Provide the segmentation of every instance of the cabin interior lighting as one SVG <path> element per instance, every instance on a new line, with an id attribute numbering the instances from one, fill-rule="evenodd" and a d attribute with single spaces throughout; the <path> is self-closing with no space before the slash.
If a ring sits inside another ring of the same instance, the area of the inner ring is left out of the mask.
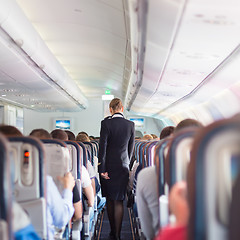
<path id="1" fill-rule="evenodd" d="M 108 100 L 112 100 L 114 97 L 114 95 L 109 94 L 111 95 L 107 94 L 104 94 L 106 95 L 102 95 L 102 99 L 103 101 Z"/>

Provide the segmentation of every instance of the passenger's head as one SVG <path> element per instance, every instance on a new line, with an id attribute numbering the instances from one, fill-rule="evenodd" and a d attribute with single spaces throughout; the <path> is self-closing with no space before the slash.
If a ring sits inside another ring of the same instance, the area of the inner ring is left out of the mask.
<path id="1" fill-rule="evenodd" d="M 86 132 L 82 131 L 77 134 L 85 134 L 88 138 L 88 134 Z"/>
<path id="2" fill-rule="evenodd" d="M 65 132 L 66 132 L 68 136 L 68 140 L 75 141 L 75 134 L 72 132 L 68 130 L 65 130 Z"/>
<path id="3" fill-rule="evenodd" d="M 143 136 L 142 139 L 143 140 L 153 140 L 153 139 L 152 135 L 148 134 L 147 134 Z"/>
<path id="4" fill-rule="evenodd" d="M 52 131 L 51 134 L 52 138 L 54 139 L 58 139 L 64 141 L 68 140 L 68 136 L 66 132 L 64 130 L 58 129 L 56 129 Z"/>
<path id="5" fill-rule="evenodd" d="M 123 112 L 123 106 L 122 102 L 119 98 L 115 98 L 113 99 L 112 99 L 109 105 L 109 108 L 112 115 L 115 113 L 119 112 Z"/>
<path id="6" fill-rule="evenodd" d="M 178 124 L 175 129 L 175 132 L 177 132 L 182 129 L 188 127 L 203 127 L 203 125 L 198 121 L 194 119 L 185 119 L 180 122 Z"/>
<path id="7" fill-rule="evenodd" d="M 50 134 L 47 130 L 43 129 L 35 129 L 28 135 L 33 136 L 39 139 L 52 139 L 51 135 Z"/>
<path id="8" fill-rule="evenodd" d="M 172 134 L 173 134 L 175 127 L 171 126 L 166 126 L 168 127 L 163 128 L 160 134 L 160 140 L 165 138 L 171 135 Z"/>
<path id="9" fill-rule="evenodd" d="M 153 134 L 150 135 L 154 138 L 153 139 L 157 140 L 158 139 L 157 135 Z"/>
<path id="10" fill-rule="evenodd" d="M 0 132 L 4 135 L 8 137 L 19 136 L 23 136 L 23 135 L 16 127 L 9 125 L 0 125 Z"/>
<path id="11" fill-rule="evenodd" d="M 93 136 L 89 136 L 90 141 L 95 140 L 95 137 Z"/>
<path id="12" fill-rule="evenodd" d="M 189 207 L 187 195 L 187 186 L 186 182 L 183 181 L 175 183 L 171 189 L 169 196 L 169 207 L 171 212 L 176 218 L 176 224 L 180 225 L 184 225 L 187 226 L 189 218 Z"/>
<path id="13" fill-rule="evenodd" d="M 77 135 L 76 140 L 76 141 L 83 142 L 90 142 L 90 140 L 88 136 L 82 133 L 81 133 Z"/>

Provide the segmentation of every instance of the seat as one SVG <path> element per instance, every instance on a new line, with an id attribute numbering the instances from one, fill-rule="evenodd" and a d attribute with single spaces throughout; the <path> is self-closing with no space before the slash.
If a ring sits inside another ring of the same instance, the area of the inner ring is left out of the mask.
<path id="1" fill-rule="evenodd" d="M 93 143 L 89 142 L 84 142 L 85 145 L 88 152 L 88 156 L 90 156 L 88 158 L 92 165 L 94 165 L 94 147 Z"/>
<path id="2" fill-rule="evenodd" d="M 73 163 L 71 160 L 69 151 L 66 144 L 62 141 L 57 139 L 42 139 L 40 140 L 44 143 L 45 153 L 46 162 L 47 174 L 48 175 L 52 177 L 60 193 L 64 192 L 63 191 L 63 186 L 60 182 L 57 177 L 59 176 L 63 176 L 68 172 L 70 172 L 70 169 L 73 170 Z M 67 229 L 65 233 L 64 233 L 65 229 L 56 229 L 55 234 L 55 238 L 62 238 L 62 235 L 65 234 L 68 236 L 66 237 L 70 236 L 70 230 L 67 226 L 66 230 Z"/>
<path id="3" fill-rule="evenodd" d="M 83 232 L 84 230 L 84 238 L 87 239 L 91 239 L 92 235 L 94 235 L 94 224 L 91 225 L 93 226 L 90 230 L 90 224 L 91 226 L 90 219 L 90 215 L 92 208 L 93 207 L 88 207 L 87 203 L 88 202 L 84 200 L 83 202 L 84 206 L 84 218 L 83 216 L 84 223 L 84 227 Z M 82 156 L 83 164 L 87 169 L 87 162 L 89 159 L 88 151 L 87 148 L 85 144 L 81 142 L 77 142 L 80 146 L 82 150 Z"/>
<path id="4" fill-rule="evenodd" d="M 165 165 L 166 151 L 168 147 L 169 142 L 172 138 L 166 138 L 162 140 L 156 145 L 155 152 L 155 165 L 157 174 L 158 184 L 157 182 L 158 187 L 159 205 L 159 219 L 160 219 L 159 223 L 159 227 L 162 227 L 168 224 L 168 217 L 169 213 L 168 208 L 168 192 L 165 187 Z"/>
<path id="5" fill-rule="evenodd" d="M 70 157 L 69 151 L 66 144 L 63 141 L 55 139 L 41 139 L 41 140 L 44 144 L 46 161 L 47 175 L 50 175 L 53 179 L 60 193 L 64 190 L 63 189 L 62 184 L 58 181 L 57 176 L 63 176 L 68 172 L 69 172 L 72 167 L 72 163 Z"/>
<path id="6" fill-rule="evenodd" d="M 160 169 L 158 169 L 159 179 L 162 179 L 159 183 L 161 194 L 163 190 L 163 183 L 164 185 L 164 194 L 160 195 L 159 203 L 160 219 L 160 227 L 167 225 L 171 219 L 174 221 L 174 216 L 170 216 L 173 218 L 170 218 L 168 207 L 168 193 L 171 188 L 175 183 L 179 181 L 186 180 L 187 167 L 190 160 L 190 153 L 194 136 L 197 128 L 187 128 L 178 132 L 172 137 L 171 137 L 169 141 L 167 139 L 164 141 L 168 141 L 167 146 L 163 141 L 162 147 L 160 143 L 159 150 L 163 155 L 159 156 L 159 153 L 157 162 L 161 161 L 159 165 L 163 165 L 163 159 L 159 158 L 164 158 L 164 177 L 160 176 Z M 166 157 L 164 155 L 163 147 L 168 148 L 167 152 Z"/>
<path id="7" fill-rule="evenodd" d="M 240 230 L 239 226 L 240 218 L 240 210 L 239 206 L 240 200 L 240 175 L 239 173 L 237 178 L 236 176 L 236 180 L 233 187 L 232 198 L 229 217 L 229 230 L 228 239 L 231 240 L 238 240 L 240 235 Z"/>
<path id="8" fill-rule="evenodd" d="M 70 154 L 71 163 L 70 171 L 72 174 L 75 180 L 79 191 L 81 201 L 82 199 L 82 189 L 81 185 L 82 161 L 82 149 L 77 142 L 73 141 L 65 141 L 66 144 Z M 72 239 L 75 240 L 80 240 L 81 233 L 82 229 L 82 222 L 80 221 L 74 221 L 72 225 Z"/>
<path id="9" fill-rule="evenodd" d="M 11 170 L 9 155 L 9 144 L 5 138 L 4 136 L 0 135 L 0 194 L 0 201 L 1 205 L 0 206 L 0 239 L 5 240 L 12 239 L 11 221 L 12 219 L 12 192 L 11 188 L 12 184 L 11 174 Z"/>
<path id="10" fill-rule="evenodd" d="M 188 127 L 176 133 L 172 139 L 169 144 L 169 148 L 166 160 L 166 181 L 168 184 L 170 189 L 176 182 L 185 180 L 186 182 L 188 164 L 190 161 L 190 154 L 195 134 L 198 129 L 194 128 Z"/>
<path id="11" fill-rule="evenodd" d="M 44 152 L 42 143 L 37 139 L 30 137 L 9 137 L 10 144 L 10 153 L 13 160 L 14 161 L 15 171 L 14 177 L 15 187 L 14 193 L 16 201 L 19 203 L 29 216 L 31 220 L 31 222 L 39 236 L 43 239 L 47 239 L 46 207 L 45 192 L 45 187 L 44 183 L 45 179 L 45 171 Z"/>
<path id="12" fill-rule="evenodd" d="M 187 179 L 188 183 L 188 191 L 190 207 L 190 215 L 188 235 L 189 235 L 189 240 L 216 240 L 214 239 L 223 240 L 228 239 L 229 213 L 229 209 L 231 204 L 232 194 L 232 188 L 234 181 L 234 176 L 240 173 L 240 124 L 239 119 L 235 118 L 228 119 L 221 120 L 209 125 L 197 134 L 193 144 Z"/>

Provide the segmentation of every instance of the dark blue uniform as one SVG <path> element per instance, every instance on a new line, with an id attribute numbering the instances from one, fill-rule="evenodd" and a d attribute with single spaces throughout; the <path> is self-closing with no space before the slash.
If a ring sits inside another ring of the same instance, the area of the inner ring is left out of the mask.
<path id="1" fill-rule="evenodd" d="M 100 174 L 101 173 L 108 172 L 109 179 L 108 180 L 101 178 L 101 182 L 102 194 L 107 197 L 111 200 L 124 200 L 124 199 L 129 178 L 129 164 L 132 154 L 134 146 L 134 133 L 135 135 L 134 123 L 130 121 L 125 119 L 121 113 L 115 113 L 112 117 L 108 117 L 104 119 L 101 123 L 99 154 L 98 159 L 100 164 L 98 168 Z"/>

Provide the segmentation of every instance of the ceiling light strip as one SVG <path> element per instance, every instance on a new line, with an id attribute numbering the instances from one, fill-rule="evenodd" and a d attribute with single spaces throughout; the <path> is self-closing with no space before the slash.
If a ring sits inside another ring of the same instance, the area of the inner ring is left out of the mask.
<path id="1" fill-rule="evenodd" d="M 192 97 L 201 87 L 209 81 L 210 81 L 211 77 L 227 63 L 239 50 L 240 52 L 240 44 L 238 44 L 229 55 L 220 62 L 205 78 L 189 93 L 171 104 L 166 107 L 155 114 L 152 116 L 154 117 L 167 110 L 171 108 L 181 102 L 187 99 L 188 98 Z"/>

